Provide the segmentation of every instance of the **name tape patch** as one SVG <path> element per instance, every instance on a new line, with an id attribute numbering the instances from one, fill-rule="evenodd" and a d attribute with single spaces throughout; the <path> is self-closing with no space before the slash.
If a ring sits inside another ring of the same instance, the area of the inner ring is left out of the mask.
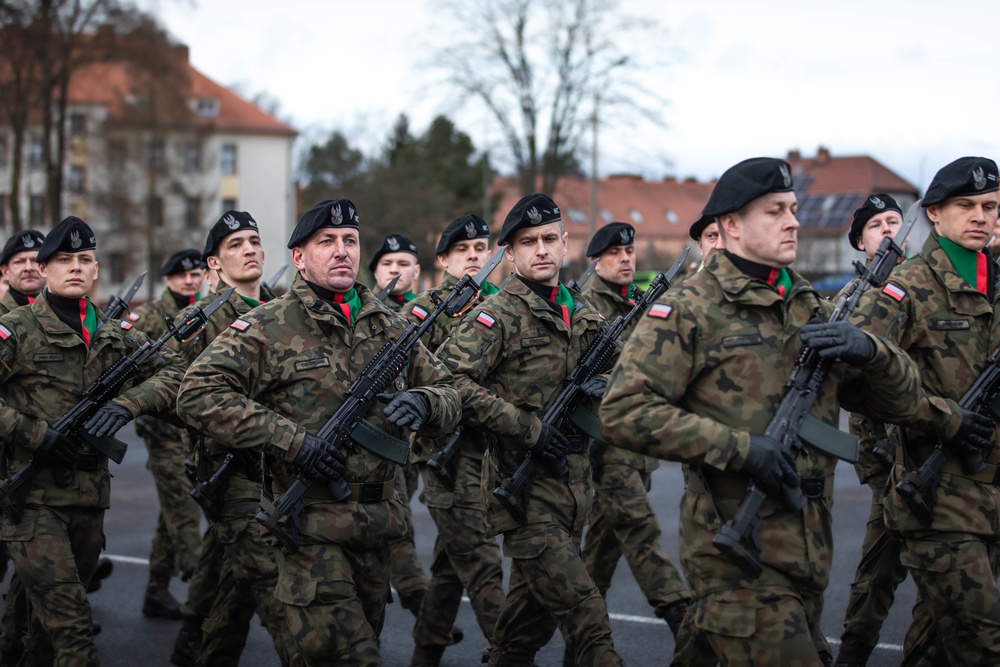
<path id="1" fill-rule="evenodd" d="M 476 321 L 490 328 L 495 324 L 495 318 L 483 312 L 477 316 Z"/>
<path id="2" fill-rule="evenodd" d="M 411 310 L 412 314 L 417 317 L 421 320 L 425 320 L 428 315 L 427 311 L 419 306 L 414 306 Z"/>
<path id="3" fill-rule="evenodd" d="M 242 332 L 249 328 L 251 325 L 250 323 L 244 320 L 240 319 L 236 319 L 229 327 L 241 332 Z"/>
<path id="4" fill-rule="evenodd" d="M 891 282 L 886 284 L 882 291 L 889 296 L 898 301 L 901 301 L 906 295 L 906 291 Z"/>
<path id="5" fill-rule="evenodd" d="M 655 304 L 649 309 L 648 314 L 650 317 L 654 317 L 662 319 L 667 319 L 672 311 L 672 306 L 661 304 Z"/>

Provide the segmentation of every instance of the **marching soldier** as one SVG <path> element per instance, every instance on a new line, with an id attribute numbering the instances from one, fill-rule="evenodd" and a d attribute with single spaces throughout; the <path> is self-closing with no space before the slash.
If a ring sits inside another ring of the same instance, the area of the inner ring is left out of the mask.
<path id="1" fill-rule="evenodd" d="M 908 418 L 919 386 L 914 366 L 897 349 L 843 322 L 806 324 L 813 318 L 828 316 L 832 308 L 789 266 L 796 256 L 798 223 L 790 166 L 782 160 L 756 157 L 733 166 L 721 176 L 702 213 L 718 222 L 726 249 L 710 254 L 703 269 L 660 298 L 641 319 L 622 351 L 600 411 L 605 433 L 621 448 L 685 463 L 685 491 L 680 507 L 682 565 L 694 595 L 690 614 L 701 641 L 707 642 L 722 665 L 792 664 L 815 667 L 833 662 L 817 638 L 822 596 L 829 579 L 832 551 L 831 510 L 835 459 L 807 445 L 785 454 L 777 440 L 762 434 L 785 393 L 784 385 L 805 341 L 823 356 L 837 356 L 847 364 L 834 365 L 815 401 L 811 414 L 829 425 L 838 423 L 838 397 L 853 408 L 864 406 L 884 418 Z M 750 577 L 711 543 L 725 522 L 732 518 L 747 492 L 750 479 L 769 495 L 759 513 L 760 577 Z M 798 512 L 785 506 L 780 496 L 788 487 L 798 487 L 809 502 Z"/>
<path id="2" fill-rule="evenodd" d="M 297 551 L 278 551 L 280 576 L 273 594 L 282 606 L 300 655 L 311 665 L 380 665 L 378 644 L 389 587 L 389 542 L 404 533 L 403 500 L 393 492 L 397 465 L 359 445 L 348 451 L 336 451 L 314 435 L 332 414 L 354 380 L 383 346 L 405 329 L 405 323 L 356 280 L 360 260 L 358 215 L 353 204 L 344 198 L 319 203 L 301 217 L 288 244 L 299 274 L 286 294 L 238 318 L 190 367 L 177 401 L 180 416 L 209 437 L 239 448 L 263 448 L 270 486 L 265 496 L 284 494 L 300 471 L 317 480 L 306 496 Z M 371 411 L 365 419 L 382 430 L 393 424 L 432 433 L 452 428 L 459 415 L 459 402 L 449 372 L 419 343 L 396 381 L 397 392 L 384 410 Z M 352 492 L 348 501 L 334 502 L 326 482 L 345 480 Z"/>
<path id="3" fill-rule="evenodd" d="M 14 234 L 7 241 L 0 256 L 0 271 L 8 282 L 8 290 L 0 300 L 0 316 L 18 307 L 31 304 L 45 286 L 36 258 L 39 249 L 44 241 L 44 235 L 38 231 L 29 229 Z"/>
<path id="4" fill-rule="evenodd" d="M 483 435 L 473 427 L 462 425 L 460 450 L 449 466 L 455 486 L 450 490 L 425 465 L 455 434 L 439 438 L 415 438 L 412 459 L 420 469 L 424 485 L 420 499 L 427 507 L 437 529 L 430 581 L 413 630 L 415 646 L 411 667 L 437 667 L 447 646 L 456 642 L 454 624 L 463 592 L 467 592 L 478 623 L 487 641 L 492 637 L 498 615 L 505 605 L 501 559 L 496 539 L 486 533 L 483 517 L 484 504 L 480 483 L 484 444 Z M 489 260 L 489 225 L 477 214 L 467 214 L 454 219 L 443 232 L 436 248 L 437 259 L 445 270 L 441 284 L 417 297 L 406 305 L 406 316 L 414 323 L 422 323 L 435 308 L 432 295 L 443 300 L 464 275 L 474 276 Z M 435 319 L 425 341 L 429 350 L 437 350 L 460 321 L 460 314 L 451 319 L 441 315 Z M 484 299 L 498 290 L 485 280 L 481 285 L 480 298 Z"/>
<path id="5" fill-rule="evenodd" d="M 77 217 L 67 217 L 52 230 L 38 249 L 37 261 L 48 288 L 31 303 L 0 318 L 0 381 L 5 386 L 0 406 L 0 437 L 6 444 L 5 460 L 9 470 L 18 471 L 32 456 L 42 467 L 30 483 L 22 517 L 16 524 L 5 516 L 0 523 L 0 532 L 38 620 L 55 648 L 55 665 L 96 665 L 98 661 L 86 589 L 103 547 L 103 518 L 110 499 L 110 479 L 107 457 L 54 429 L 51 425 L 82 398 L 83 392 L 114 363 L 138 349 L 148 339 L 128 322 L 108 321 L 87 296 L 97 278 L 96 239 L 90 227 Z M 183 370 L 176 355 L 164 349 L 140 370 L 146 381 L 132 381 L 85 424 L 84 431 L 97 438 L 109 436 L 137 415 L 171 410 Z M 57 483 L 58 469 L 67 469 L 73 481 L 67 485 Z"/>
<path id="6" fill-rule="evenodd" d="M 996 300 L 995 266 L 985 248 L 997 222 L 998 171 L 994 161 L 983 157 L 963 157 L 945 166 L 934 176 L 922 203 L 934 227 L 919 255 L 897 267 L 883 288 L 866 294 L 855 317 L 860 326 L 898 343 L 918 365 L 924 390 L 930 397 L 923 421 L 909 420 L 902 429 L 889 429 L 895 448 L 895 463 L 889 477 L 891 486 L 884 500 L 885 527 L 902 538 L 901 558 L 918 588 L 918 610 L 931 615 L 940 643 L 932 648 L 923 646 L 924 660 L 938 660 L 954 665 L 1000 664 L 1000 599 L 996 586 L 1000 548 L 997 465 L 1000 461 L 996 431 L 991 418 L 960 408 L 957 402 L 980 374 L 1000 335 L 1000 314 Z M 940 439 L 950 457 L 925 502 L 930 505 L 929 526 L 921 522 L 910 510 L 895 485 L 924 462 Z M 965 469 L 959 457 L 981 456 L 987 464 L 979 473 Z M 906 653 L 904 662 L 922 657 Z"/>
<path id="7" fill-rule="evenodd" d="M 200 510 L 188 493 L 190 486 L 183 464 L 190 450 L 190 440 L 184 430 L 154 417 L 145 416 L 135 420 L 136 431 L 145 442 L 149 453 L 147 467 L 153 475 L 160 507 L 150 558 L 150 577 L 144 598 L 142 612 L 144 616 L 182 619 L 181 605 L 169 591 L 169 580 L 179 572 L 183 582 L 189 580 L 195 569 L 202 540 L 199 527 Z M 161 276 L 165 277 L 167 286 L 160 298 L 142 305 L 128 316 L 130 321 L 152 339 L 157 339 L 167 331 L 165 317 L 175 318 L 179 312 L 195 301 L 204 279 L 204 264 L 198 250 L 188 249 L 175 252 L 162 267 Z"/>
<path id="8" fill-rule="evenodd" d="M 417 246 L 408 238 L 399 234 L 390 234 L 384 240 L 371 259 L 368 266 L 375 279 L 377 290 L 382 291 L 394 278 L 399 277 L 397 282 L 383 302 L 393 310 L 399 313 L 405 304 L 416 296 L 412 290 L 417 284 L 420 273 Z"/>
<path id="9" fill-rule="evenodd" d="M 580 558 L 580 542 L 591 508 L 591 471 L 582 433 L 562 433 L 541 420 L 544 410 L 604 325 L 604 319 L 588 303 L 576 300 L 557 278 L 568 246 L 558 206 L 544 193 L 523 197 L 507 215 L 497 243 L 508 246 L 507 259 L 514 262 L 515 274 L 506 287 L 464 317 L 438 354 L 456 375 L 466 423 L 484 431 L 489 449 L 483 460 L 482 479 L 488 535 L 504 534 L 503 553 L 514 560 L 506 607 L 498 617 L 489 654 L 489 665 L 529 665 L 558 627 L 568 645 L 574 647 L 576 664 L 591 666 L 622 665 L 613 645 L 606 604 Z M 557 466 L 564 462 L 570 472 L 562 478 L 540 469 L 526 495 L 527 523 L 520 525 L 490 492 L 518 467 L 528 452 Z M 599 376 L 585 386 L 587 395 L 600 397 L 607 378 Z"/>

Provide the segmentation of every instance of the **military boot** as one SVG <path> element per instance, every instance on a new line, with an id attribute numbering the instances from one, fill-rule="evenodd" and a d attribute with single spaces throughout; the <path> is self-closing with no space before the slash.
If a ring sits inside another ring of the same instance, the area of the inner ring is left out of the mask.
<path id="1" fill-rule="evenodd" d="M 400 605 L 405 609 L 411 612 L 416 619 L 419 615 L 420 611 L 426 592 L 424 589 L 420 589 L 406 594 L 400 594 Z M 461 642 L 464 638 L 464 632 L 459 626 L 453 626 L 451 630 L 451 645 Z"/>
<path id="2" fill-rule="evenodd" d="M 175 641 L 170 661 L 174 665 L 181 667 L 193 667 L 198 657 L 202 638 L 201 619 L 185 617 L 181 629 Z"/>
<path id="3" fill-rule="evenodd" d="M 410 662 L 410 667 L 439 667 L 445 648 L 444 646 L 424 646 L 417 644 Z"/>
<path id="4" fill-rule="evenodd" d="M 102 557 L 99 560 L 96 568 L 90 579 L 87 589 L 87 594 L 95 592 L 101 588 L 102 580 L 108 578 L 111 574 L 113 570 L 113 562 L 110 558 Z"/>
<path id="5" fill-rule="evenodd" d="M 182 619 L 181 605 L 169 591 L 169 583 L 170 577 L 162 575 L 155 575 L 151 574 L 145 594 L 142 612 L 144 616 L 161 618 L 173 620 L 178 620 Z"/>

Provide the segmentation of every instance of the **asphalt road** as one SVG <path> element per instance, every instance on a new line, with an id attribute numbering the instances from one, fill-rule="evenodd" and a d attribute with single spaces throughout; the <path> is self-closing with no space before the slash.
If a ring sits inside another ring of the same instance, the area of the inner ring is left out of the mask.
<path id="1" fill-rule="evenodd" d="M 180 622 L 143 618 L 141 611 L 143 593 L 148 576 L 147 560 L 157 513 L 152 477 L 145 468 L 146 450 L 129 425 L 119 435 L 131 445 L 122 466 L 113 466 L 112 507 L 106 515 L 107 554 L 115 561 L 115 572 L 91 598 L 95 620 L 103 624 L 103 631 L 96 639 L 103 665 L 128 667 L 169 665 L 169 656 Z M 828 589 L 822 628 L 832 643 L 839 637 L 849 589 L 858 560 L 870 499 L 868 488 L 859 485 L 852 468 L 842 463 L 837 471 L 835 491 L 835 552 L 832 582 Z M 625 565 L 620 565 L 608 598 L 616 647 L 628 665 L 666 665 L 673 652 L 672 638 L 664 623 L 655 617 Z M 664 531 L 664 546 L 673 557 L 677 554 L 677 510 L 683 485 L 678 465 L 664 463 L 654 475 L 652 498 Z M 908 579 L 898 591 L 896 603 L 882 630 L 881 644 L 868 663 L 873 667 L 898 665 L 916 591 Z M 386 667 L 407 667 L 412 650 L 412 616 L 396 604 L 388 606 L 386 624 L 382 636 L 383 660 Z M 451 667 L 478 665 L 486 645 L 467 603 L 462 606 L 457 624 L 466 631 L 465 641 L 448 649 L 442 664 Z M 279 665 L 267 633 L 255 622 L 241 665 L 267 667 Z M 418 550 L 425 567 L 429 564 L 436 529 L 422 505 L 413 500 Z M 558 633 L 538 657 L 537 665 L 559 667 L 564 645 Z M 185 586 L 175 579 L 171 589 L 180 600 L 186 596 Z"/>

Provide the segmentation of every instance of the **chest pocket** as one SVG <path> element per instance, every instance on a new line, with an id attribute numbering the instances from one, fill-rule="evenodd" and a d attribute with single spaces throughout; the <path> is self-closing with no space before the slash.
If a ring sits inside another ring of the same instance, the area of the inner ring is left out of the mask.
<path id="1" fill-rule="evenodd" d="M 723 348 L 730 348 L 745 347 L 759 345 L 763 342 L 762 336 L 758 333 L 742 333 L 740 334 L 735 334 L 723 337 L 721 343 Z"/>

